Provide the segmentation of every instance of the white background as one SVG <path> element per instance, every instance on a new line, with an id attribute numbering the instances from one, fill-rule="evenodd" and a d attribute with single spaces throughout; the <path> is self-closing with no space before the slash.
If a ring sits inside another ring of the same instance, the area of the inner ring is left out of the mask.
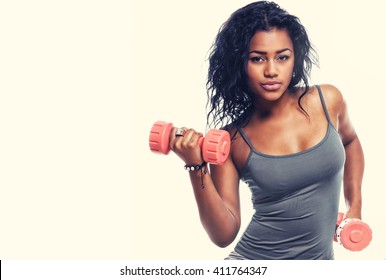
<path id="1" fill-rule="evenodd" d="M 189 126 L 205 133 L 206 123 L 206 93 L 205 88 L 208 51 L 220 26 L 232 12 L 251 1 L 122 1 L 42 1 L 19 1 L 0 2 L 0 259 L 222 259 L 233 249 L 234 243 L 224 250 L 212 244 L 200 224 L 191 186 L 182 162 L 174 155 L 164 156 L 151 153 L 148 147 L 148 133 L 154 121 L 161 120 L 173 122 L 177 126 Z M 363 219 L 371 225 L 374 235 L 371 245 L 363 252 L 353 253 L 336 246 L 336 259 L 386 259 L 386 247 L 384 163 L 386 156 L 384 141 L 385 100 L 384 69 L 386 62 L 384 36 L 384 2 L 373 0 L 364 2 L 326 0 L 322 1 L 282 0 L 276 2 L 300 18 L 319 54 L 320 69 L 314 67 L 312 83 L 332 83 L 341 90 L 347 101 L 351 118 L 362 142 L 366 159 L 366 168 L 363 186 Z M 242 231 L 248 223 L 252 213 L 249 191 L 242 183 Z"/>

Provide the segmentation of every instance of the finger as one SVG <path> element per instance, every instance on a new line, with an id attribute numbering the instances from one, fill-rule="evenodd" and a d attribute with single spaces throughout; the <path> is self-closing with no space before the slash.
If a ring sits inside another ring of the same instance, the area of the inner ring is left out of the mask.
<path id="1" fill-rule="evenodd" d="M 192 142 L 194 142 L 195 136 L 195 135 L 197 132 L 193 129 L 187 129 L 183 137 L 182 144 L 183 145 L 185 146 Z"/>
<path id="2" fill-rule="evenodd" d="M 169 139 L 169 145 L 171 150 L 175 150 L 175 148 L 179 148 L 180 147 L 187 130 L 189 130 L 185 127 L 177 128 L 178 127 L 173 127 L 170 134 Z"/>
<path id="3" fill-rule="evenodd" d="M 191 149 L 196 148 L 199 146 L 200 140 L 202 137 L 202 133 L 199 133 L 193 130 L 191 132 L 189 129 L 185 135 L 182 144 L 185 147 Z"/>
<path id="4" fill-rule="evenodd" d="M 170 137 L 172 140 L 172 138 L 184 136 L 185 132 L 186 132 L 187 128 L 183 127 L 173 127 L 170 133 Z"/>
<path id="5" fill-rule="evenodd" d="M 181 137 L 184 136 L 185 132 L 185 129 L 183 128 L 177 128 L 175 131 L 174 135 L 177 137 Z"/>

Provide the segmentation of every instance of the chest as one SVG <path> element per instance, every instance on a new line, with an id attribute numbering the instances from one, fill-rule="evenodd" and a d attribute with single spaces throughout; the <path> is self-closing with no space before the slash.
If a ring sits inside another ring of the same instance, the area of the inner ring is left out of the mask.
<path id="1" fill-rule="evenodd" d="M 252 150 L 241 173 L 241 179 L 246 182 L 259 200 L 263 200 L 280 199 L 284 196 L 304 190 L 306 194 L 310 194 L 310 188 L 319 191 L 320 187 L 339 186 L 342 178 L 342 172 L 345 159 L 345 151 L 339 136 L 336 130 L 332 126 L 328 126 L 325 137 L 317 144 L 305 150 L 293 154 L 278 156 L 274 156 L 263 154 Z"/>
<path id="2" fill-rule="evenodd" d="M 315 118 L 310 119 L 304 118 L 302 119 L 293 117 L 289 117 L 281 120 L 277 120 L 257 123 L 253 126 L 251 126 L 244 131 L 251 143 L 254 149 L 264 154 L 279 156 L 284 155 L 295 154 L 310 148 L 319 143 L 325 136 L 327 131 L 328 123 L 325 118 Z"/>
<path id="3" fill-rule="evenodd" d="M 244 167 L 251 150 L 267 156 L 285 156 L 292 155 L 303 152 L 316 146 L 324 140 L 327 134 L 329 123 L 323 111 L 314 113 L 309 117 L 302 116 L 298 116 L 294 114 L 285 118 L 260 121 L 252 121 L 249 125 L 242 129 L 245 137 L 242 137 L 238 132 L 232 145 L 232 155 L 237 168 L 240 172 Z"/>

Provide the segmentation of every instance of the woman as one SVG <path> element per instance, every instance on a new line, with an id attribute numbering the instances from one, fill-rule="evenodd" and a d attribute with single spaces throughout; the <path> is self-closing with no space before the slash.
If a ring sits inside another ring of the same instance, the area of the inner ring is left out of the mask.
<path id="1" fill-rule="evenodd" d="M 211 108 L 208 115 L 208 124 L 221 125 L 232 134 L 231 154 L 222 166 L 210 165 L 210 172 L 203 160 L 198 142 L 202 134 L 192 129 L 174 129 L 171 134 L 170 147 L 188 166 L 197 166 L 189 172 L 202 224 L 212 241 L 220 247 L 226 247 L 234 241 L 240 229 L 239 180 L 246 182 L 251 190 L 255 213 L 241 238 L 227 259 L 333 259 L 333 239 L 338 211 L 340 188 L 343 179 L 344 195 L 348 207 L 346 217 L 361 218 L 361 185 L 364 168 L 364 158 L 360 142 L 349 119 L 345 102 L 339 90 L 331 85 L 309 86 L 308 79 L 315 56 L 306 32 L 297 17 L 289 14 L 273 2 L 260 1 L 248 5 L 234 12 L 220 30 L 215 41 L 209 60 L 208 91 Z"/>

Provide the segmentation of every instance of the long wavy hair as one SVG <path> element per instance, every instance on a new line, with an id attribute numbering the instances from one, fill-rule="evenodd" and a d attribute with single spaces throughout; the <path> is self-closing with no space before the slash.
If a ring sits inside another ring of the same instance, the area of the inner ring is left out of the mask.
<path id="1" fill-rule="evenodd" d="M 250 40 L 257 31 L 269 31 L 275 28 L 287 30 L 293 44 L 295 57 L 293 75 L 288 88 L 291 93 L 295 92 L 303 85 L 304 90 L 299 98 L 298 103 L 301 109 L 306 113 L 301 105 L 300 100 L 307 92 L 309 88 L 309 79 L 312 65 L 318 63 L 317 55 L 311 44 L 306 31 L 298 18 L 290 14 L 274 2 L 260 1 L 249 4 L 234 12 L 230 17 L 221 27 L 210 50 L 208 77 L 206 85 L 208 97 L 207 109 L 209 107 L 207 115 L 207 127 L 214 127 L 220 126 L 224 128 L 231 126 L 239 128 L 247 124 L 254 111 L 252 100 L 253 95 L 248 86 L 246 72 Z"/>

